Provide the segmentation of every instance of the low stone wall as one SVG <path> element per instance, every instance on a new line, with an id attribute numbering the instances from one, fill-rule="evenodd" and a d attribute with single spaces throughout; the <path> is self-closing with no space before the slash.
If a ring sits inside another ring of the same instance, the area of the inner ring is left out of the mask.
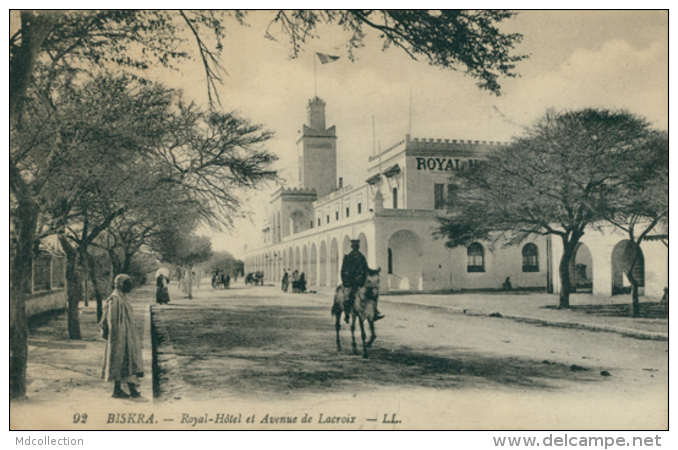
<path id="1" fill-rule="evenodd" d="M 39 292 L 32 295 L 28 298 L 26 302 L 27 316 L 30 318 L 34 316 L 49 312 L 65 310 L 67 308 L 66 291 L 65 289 L 56 289 L 54 290 Z"/>

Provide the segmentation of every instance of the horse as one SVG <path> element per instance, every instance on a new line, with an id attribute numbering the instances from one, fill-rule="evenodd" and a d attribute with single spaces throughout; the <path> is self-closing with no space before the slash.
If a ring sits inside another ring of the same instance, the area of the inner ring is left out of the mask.
<path id="1" fill-rule="evenodd" d="M 368 358 L 367 348 L 369 348 L 377 337 L 375 331 L 374 320 L 379 291 L 380 278 L 379 277 L 380 269 L 373 270 L 368 268 L 366 282 L 364 286 L 358 289 L 350 312 L 351 318 L 351 329 L 353 354 L 359 354 L 355 337 L 355 324 L 357 319 L 360 326 L 363 347 L 363 358 Z M 344 308 L 344 301 L 349 294 L 349 288 L 344 288 L 342 284 L 335 289 L 334 303 L 330 314 L 335 315 L 336 324 L 335 322 L 337 351 L 341 351 L 340 335 L 341 319 Z M 369 341 L 366 341 L 366 335 L 364 323 L 365 319 L 368 322 L 371 335 Z"/>

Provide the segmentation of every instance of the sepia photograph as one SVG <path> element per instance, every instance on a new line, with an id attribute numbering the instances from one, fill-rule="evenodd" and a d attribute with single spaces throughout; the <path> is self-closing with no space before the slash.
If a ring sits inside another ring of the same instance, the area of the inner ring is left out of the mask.
<path id="1" fill-rule="evenodd" d="M 178 9 L 10 10 L 9 86 L 9 438 L 12 445 L 84 445 L 98 435 L 79 431 L 457 430 L 493 432 L 471 448 L 514 446 L 669 446 L 669 253 L 668 246 L 669 10 L 184 10 Z"/>

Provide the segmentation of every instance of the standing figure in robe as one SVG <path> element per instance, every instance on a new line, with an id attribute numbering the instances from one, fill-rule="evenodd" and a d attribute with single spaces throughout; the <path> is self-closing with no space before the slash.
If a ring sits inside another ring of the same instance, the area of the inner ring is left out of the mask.
<path id="1" fill-rule="evenodd" d="M 126 296 L 132 289 L 132 281 L 128 275 L 120 274 L 115 279 L 114 290 L 107 300 L 103 310 L 102 318 L 99 324 L 102 331 L 102 336 L 106 341 L 103 370 L 103 378 L 107 381 L 114 381 L 113 398 L 138 398 L 140 394 L 136 387 L 140 385 L 139 378 L 144 377 L 142 356 L 141 341 L 137 331 L 134 315 L 134 311 Z M 129 394 L 122 389 L 123 381 L 127 384 Z"/>

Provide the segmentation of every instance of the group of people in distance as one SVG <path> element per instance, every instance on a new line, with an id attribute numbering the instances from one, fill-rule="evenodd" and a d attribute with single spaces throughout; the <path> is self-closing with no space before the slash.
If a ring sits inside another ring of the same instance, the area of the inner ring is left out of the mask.
<path id="1" fill-rule="evenodd" d="M 221 287 L 225 289 L 230 289 L 231 277 L 229 273 L 224 272 L 220 272 L 217 268 L 213 274 L 212 281 L 212 287 L 214 288 Z"/>
<path id="2" fill-rule="evenodd" d="M 286 269 L 284 273 L 281 284 L 281 288 L 284 292 L 288 292 L 289 287 L 290 283 L 290 277 L 292 280 L 292 292 L 297 293 L 302 293 L 306 292 L 306 288 L 307 282 L 306 283 L 305 273 L 297 271 L 298 270 L 293 271 L 291 276 L 291 278 L 288 271 L 291 269 Z"/>

